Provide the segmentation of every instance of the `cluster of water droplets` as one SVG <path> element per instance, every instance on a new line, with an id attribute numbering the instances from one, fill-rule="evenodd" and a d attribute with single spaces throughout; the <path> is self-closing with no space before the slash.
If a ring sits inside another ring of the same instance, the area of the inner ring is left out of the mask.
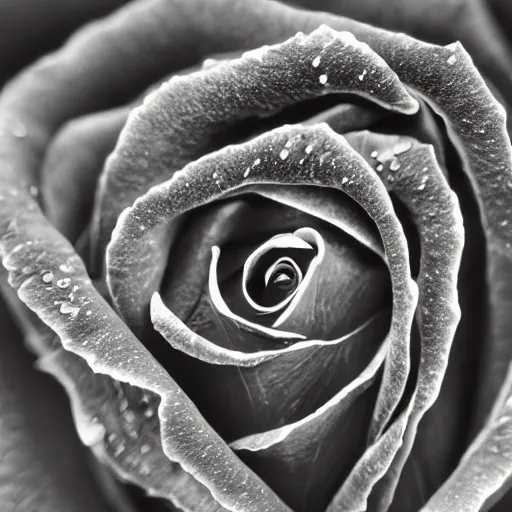
<path id="1" fill-rule="evenodd" d="M 392 175 L 397 172 L 401 167 L 401 163 L 399 157 L 411 149 L 412 145 L 411 141 L 401 141 L 391 148 L 387 148 L 381 151 L 375 150 L 371 152 L 370 156 L 375 162 L 374 167 L 377 172 L 381 173 L 386 170 L 388 171 L 387 180 L 392 183 L 396 178 Z"/>
<path id="2" fill-rule="evenodd" d="M 44 284 L 49 285 L 45 288 L 49 291 L 54 290 L 53 285 L 62 290 L 70 291 L 69 292 L 65 301 L 58 300 L 54 301 L 54 304 L 59 307 L 59 312 L 63 315 L 68 315 L 72 318 L 76 317 L 80 311 L 81 307 L 76 302 L 76 294 L 79 289 L 78 285 L 72 285 L 72 279 L 68 276 L 58 277 L 54 271 L 50 270 L 44 270 L 41 274 L 41 279 Z M 69 264 L 61 264 L 59 267 L 57 272 L 65 274 L 72 273 L 73 269 Z M 92 311 L 88 310 L 86 314 L 91 315 Z"/>
<path id="3" fill-rule="evenodd" d="M 156 421 L 156 403 L 146 392 L 142 393 L 138 404 L 131 406 L 121 383 L 113 380 L 114 394 L 113 398 L 118 404 L 120 424 L 106 435 L 104 440 L 108 451 L 116 459 L 122 456 L 127 463 L 134 468 L 143 476 L 149 476 L 151 472 L 151 462 L 145 457 L 154 449 L 152 435 L 158 431 L 152 427 L 144 429 L 144 418 L 148 420 L 152 418 Z"/>

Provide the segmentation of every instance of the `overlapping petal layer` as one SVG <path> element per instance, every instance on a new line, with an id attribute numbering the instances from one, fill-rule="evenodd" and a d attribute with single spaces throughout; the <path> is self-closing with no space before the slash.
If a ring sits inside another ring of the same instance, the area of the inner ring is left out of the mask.
<path id="1" fill-rule="evenodd" d="M 65 347 L 87 361 L 94 370 L 156 392 L 164 397 L 159 409 L 164 452 L 205 484 L 224 507 L 260 510 L 273 507 L 286 509 L 232 454 L 208 428 L 195 441 L 205 448 L 209 435 L 221 461 L 229 461 L 235 485 L 246 476 L 254 487 L 245 491 L 224 487 L 225 468 L 221 476 L 195 458 L 169 432 L 183 421 L 193 421 L 195 426 L 204 424 L 194 408 L 91 286 L 84 268 L 74 252 L 44 220 L 32 194 L 43 152 L 54 133 L 67 119 L 110 105 L 113 93 L 129 75 L 126 98 L 164 74 L 159 56 L 165 55 L 178 42 L 181 52 L 163 60 L 166 68 L 185 65 L 206 52 L 273 43 L 302 30 L 309 32 L 325 22 L 334 29 L 350 28 L 359 40 L 367 42 L 386 62 L 402 82 L 415 90 L 443 117 L 478 198 L 487 241 L 488 278 L 490 295 L 481 412 L 476 416 L 479 425 L 502 384 L 510 359 L 510 290 L 499 285 L 502 276 L 511 274 L 510 214 L 511 152 L 502 109 L 493 99 L 466 54 L 458 45 L 440 48 L 329 15 L 303 13 L 272 2 L 212 2 L 208 9 L 184 23 L 177 2 L 154 1 L 134 4 L 111 19 L 75 38 L 62 53 L 35 66 L 6 89 L 0 102 L 2 122 L 11 129 L 2 132 L 1 192 L 2 251 L 11 282 L 22 299 L 59 335 Z M 411 175 L 397 173 L 391 187 L 417 219 L 423 246 L 441 238 L 423 258 L 419 275 L 420 301 L 418 322 L 422 339 L 422 357 L 416 390 L 411 400 L 386 429 L 407 381 L 407 349 L 404 339 L 391 340 L 387 362 L 372 431 L 372 444 L 330 505 L 332 510 L 363 510 L 374 485 L 387 472 L 383 486 L 375 489 L 381 508 L 387 507 L 420 417 L 437 395 L 456 319 L 455 280 L 460 230 L 444 233 L 459 225 L 454 204 L 430 151 L 419 148 L 417 154 L 429 162 L 426 174 L 411 156 Z M 126 213 L 117 233 L 125 233 L 125 268 L 134 263 L 130 245 L 141 238 L 140 225 L 149 231 L 149 218 L 127 230 Z M 149 285 L 139 296 L 127 294 L 123 297 L 135 300 L 135 316 L 148 306 L 150 294 L 159 288 L 161 264 Z M 396 289 L 398 261 L 405 261 L 405 240 L 397 244 L 402 254 L 393 256 L 392 235 L 382 236 Z M 418 192 L 433 188 L 450 206 L 447 212 L 434 199 L 414 204 L 410 186 Z M 188 409 L 171 415 L 169 397 L 177 394 Z M 499 475 L 498 484 L 487 486 L 478 500 L 486 502 L 506 480 Z M 446 220 L 419 222 L 433 210 L 452 216 L 452 225 Z M 172 338 L 195 339 L 174 320 Z M 455 478 L 475 482 L 464 463 Z M 336 71 L 329 70 L 317 75 L 317 89 Z M 125 51 L 107 43 L 120 36 L 127 42 Z M 250 18 L 252 31 L 243 31 L 237 21 Z M 481 437 L 479 447 L 484 453 L 493 437 Z M 232 8 L 233 19 L 211 15 Z M 257 71 L 260 53 L 246 58 Z M 362 69 L 355 79 L 363 83 L 371 76 Z M 187 171 L 174 182 L 186 188 Z M 230 354 L 237 363 L 254 355 Z M 124 136 L 135 133 L 136 115 Z M 165 96 L 165 89 L 151 98 L 148 105 Z M 219 348 L 211 349 L 215 357 L 226 357 Z M 132 59 L 143 49 L 148 59 Z M 155 182 L 149 178 L 136 195 Z M 445 269 L 446 275 L 436 278 L 435 269 Z M 197 39 L 201 44 L 193 48 L 185 42 Z M 210 72 L 220 77 L 227 66 Z M 238 169 L 241 175 L 255 160 Z M 122 57 L 116 69 L 108 64 Z M 346 189 L 351 190 L 351 176 L 347 176 Z M 147 139 L 141 136 L 141 155 Z M 195 205 L 206 199 L 197 194 Z M 138 368 L 133 365 L 134 357 L 140 357 Z M 186 158 L 191 161 L 198 154 L 191 152 Z M 56 105 L 54 111 L 46 108 L 49 102 Z M 81 66 L 69 66 L 69 62 L 81 62 Z M 131 307 L 127 299 L 123 315 Z M 165 246 L 158 254 L 166 258 Z M 96 319 L 94 327 L 86 316 Z M 145 202 L 141 199 L 132 213 Z M 490 431 L 496 419 L 491 416 Z M 104 240 L 111 235 L 106 228 Z M 434 310 L 427 305 L 432 298 Z M 145 135 L 144 126 L 136 127 Z M 94 53 L 98 59 L 86 59 Z M 333 67 L 339 64 L 333 55 Z"/>

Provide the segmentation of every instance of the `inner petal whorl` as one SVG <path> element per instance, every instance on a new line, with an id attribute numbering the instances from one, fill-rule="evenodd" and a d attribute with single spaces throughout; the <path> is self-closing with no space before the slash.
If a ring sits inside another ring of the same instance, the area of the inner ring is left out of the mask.
<path id="1" fill-rule="evenodd" d="M 307 242 L 295 232 L 276 235 L 260 246 L 247 258 L 243 269 L 242 284 L 243 294 L 248 304 L 260 314 L 268 314 L 277 312 L 289 304 L 298 291 L 317 252 L 314 246 Z"/>

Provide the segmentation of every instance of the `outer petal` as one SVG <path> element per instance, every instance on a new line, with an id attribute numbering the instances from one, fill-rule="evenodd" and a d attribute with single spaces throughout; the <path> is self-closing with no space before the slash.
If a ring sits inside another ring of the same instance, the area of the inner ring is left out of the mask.
<path id="1" fill-rule="evenodd" d="M 505 97 L 508 104 L 512 106 L 512 97 L 509 93 L 512 73 L 512 52 L 507 36 L 508 31 L 506 23 L 500 23 L 501 18 L 495 19 L 487 5 L 487 0 L 392 0 L 386 3 L 376 0 L 296 0 L 290 2 L 310 9 L 327 11 L 398 32 L 404 32 L 425 41 L 438 44 L 446 44 L 459 40 L 471 55 L 480 71 L 495 84 Z M 507 16 L 508 0 L 490 0 L 496 7 L 501 16 Z"/>
<path id="2" fill-rule="evenodd" d="M 129 0 L 89 0 L 85 2 L 81 0 L 23 0 L 14 2 L 4 0 L 0 5 L 0 47 L 9 50 L 3 53 L 0 74 L 0 86 L 9 76 L 29 63 L 38 56 L 47 52 L 59 44 L 71 33 L 88 21 L 106 15 Z"/>
<path id="3" fill-rule="evenodd" d="M 21 333 L 16 329 L 3 301 L 0 316 L 2 328 L 2 340 L 0 344 L 0 408 L 2 412 L 0 420 L 0 498 L 5 512 L 37 510 L 41 512 L 66 512 L 70 510 L 107 512 L 111 511 L 87 466 L 86 454 L 76 437 L 69 413 L 66 398 L 49 378 L 35 371 L 32 365 L 32 359 L 24 349 Z"/>

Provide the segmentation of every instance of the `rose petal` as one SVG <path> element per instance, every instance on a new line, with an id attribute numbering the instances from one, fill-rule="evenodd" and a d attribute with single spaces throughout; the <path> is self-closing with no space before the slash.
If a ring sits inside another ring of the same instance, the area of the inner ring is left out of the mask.
<path id="1" fill-rule="evenodd" d="M 231 447 L 240 453 L 241 458 L 253 467 L 287 502 L 296 511 L 324 511 L 334 490 L 350 471 L 353 465 L 364 449 L 367 429 L 371 415 L 373 392 L 368 395 L 367 390 L 373 383 L 385 359 L 388 346 L 385 342 L 366 368 L 348 384 L 314 412 L 301 420 L 271 431 L 255 434 L 231 443 Z"/>
<path id="2" fill-rule="evenodd" d="M 489 510 L 511 488 L 512 464 L 512 439 L 510 425 L 512 414 L 512 402 L 510 398 L 511 392 L 512 372 L 508 373 L 507 380 L 486 424 L 468 449 L 458 466 L 451 476 L 431 498 L 422 510 L 426 512 L 447 509 L 455 511 L 470 510 Z M 463 504 L 461 509 L 460 496 L 464 496 Z"/>
<path id="3" fill-rule="evenodd" d="M 507 38 L 508 26 L 504 23 L 505 31 L 501 30 L 499 23 L 493 16 L 485 0 L 428 0 L 424 1 L 396 0 L 392 8 L 379 0 L 361 0 L 340 2 L 336 0 L 294 0 L 292 3 L 316 10 L 327 11 L 398 32 L 404 32 L 422 40 L 438 44 L 448 44 L 459 40 L 471 55 L 476 65 L 504 94 L 508 103 L 512 105 L 512 97 L 510 90 L 512 71 L 512 53 Z M 495 4 L 508 4 L 506 0 L 490 0 Z"/>
<path id="4" fill-rule="evenodd" d="M 357 203 L 343 198 L 337 190 L 330 190 L 320 191 L 315 187 L 289 187 L 285 185 L 274 184 L 270 187 L 264 185 L 255 189 L 258 194 L 283 204 L 300 210 L 312 216 L 317 217 L 333 225 L 349 234 L 362 244 L 369 248 L 384 259 L 382 243 L 374 223 L 360 207 Z"/>
<path id="5" fill-rule="evenodd" d="M 158 418 L 155 412 L 158 407 L 157 401 L 129 386 L 123 387 L 110 377 L 93 372 L 84 360 L 53 342 L 56 335 L 36 318 L 27 315 L 29 309 L 25 308 L 18 313 L 24 315 L 23 326 L 37 332 L 31 334 L 38 343 L 38 352 L 43 354 L 38 361 L 38 367 L 54 376 L 66 390 L 70 400 L 77 430 L 83 443 L 92 449 L 100 461 L 125 480 L 140 486 L 153 496 L 165 497 L 181 508 L 192 511 L 203 508 L 215 510 L 225 510 L 212 501 L 211 495 L 175 464 L 171 463 L 162 450 Z M 106 491 L 108 496 L 115 501 L 114 505 L 126 507 L 127 498 L 119 488 L 111 487 L 116 483 L 112 481 Z M 107 483 L 103 477 L 102 483 Z M 128 512 L 134 510 L 129 507 Z"/>
<path id="6" fill-rule="evenodd" d="M 79 511 L 96 510 L 106 512 L 111 509 L 101 494 L 87 465 L 86 455 L 76 436 L 70 416 L 66 398 L 49 378 L 35 371 L 32 365 L 32 359 L 23 346 L 23 339 L 9 315 L 3 300 L 0 307 L 0 315 L 3 335 L 0 351 L 0 408 L 2 412 L 0 424 L 0 496 L 4 510 L 37 510 L 43 512 L 63 512 L 72 509 Z"/>
<path id="7" fill-rule="evenodd" d="M 2 57 L 2 66 L 0 70 L 0 86 L 9 76 L 29 63 L 37 57 L 47 52 L 56 46 L 83 24 L 91 20 L 105 15 L 128 1 L 126 0 L 92 0 L 85 2 L 81 0 L 52 0 L 48 1 L 32 0 L 24 0 L 19 2 L 1 2 L 0 7 L 0 47 L 11 49 Z"/>
<path id="8" fill-rule="evenodd" d="M 115 109 L 74 119 L 61 128 L 52 141 L 46 153 L 41 171 L 44 208 L 48 218 L 69 240 L 74 241 L 85 227 L 92 209 L 95 188 L 106 158 L 112 150 L 131 109 L 129 106 Z"/>
<path id="9" fill-rule="evenodd" d="M 416 143 L 410 139 L 402 138 L 400 142 L 410 145 L 410 149 L 389 160 L 387 170 L 380 175 L 388 188 L 404 203 L 414 220 L 419 232 L 421 247 L 421 261 L 418 279 L 419 291 L 419 304 L 418 319 L 421 347 L 421 353 L 416 388 L 412 398 L 412 407 L 401 450 L 387 474 L 386 480 L 393 482 L 384 499 L 390 503 L 400 473 L 412 446 L 419 421 L 438 396 L 446 369 L 451 346 L 460 315 L 457 293 L 457 275 L 460 263 L 464 238 L 461 215 L 457 198 L 450 188 L 436 162 L 432 148 Z M 397 142 L 395 137 L 362 132 L 346 135 L 349 142 L 364 155 L 367 161 L 371 161 L 371 153 L 387 147 L 394 148 Z M 398 162 L 399 169 L 395 170 Z"/>

